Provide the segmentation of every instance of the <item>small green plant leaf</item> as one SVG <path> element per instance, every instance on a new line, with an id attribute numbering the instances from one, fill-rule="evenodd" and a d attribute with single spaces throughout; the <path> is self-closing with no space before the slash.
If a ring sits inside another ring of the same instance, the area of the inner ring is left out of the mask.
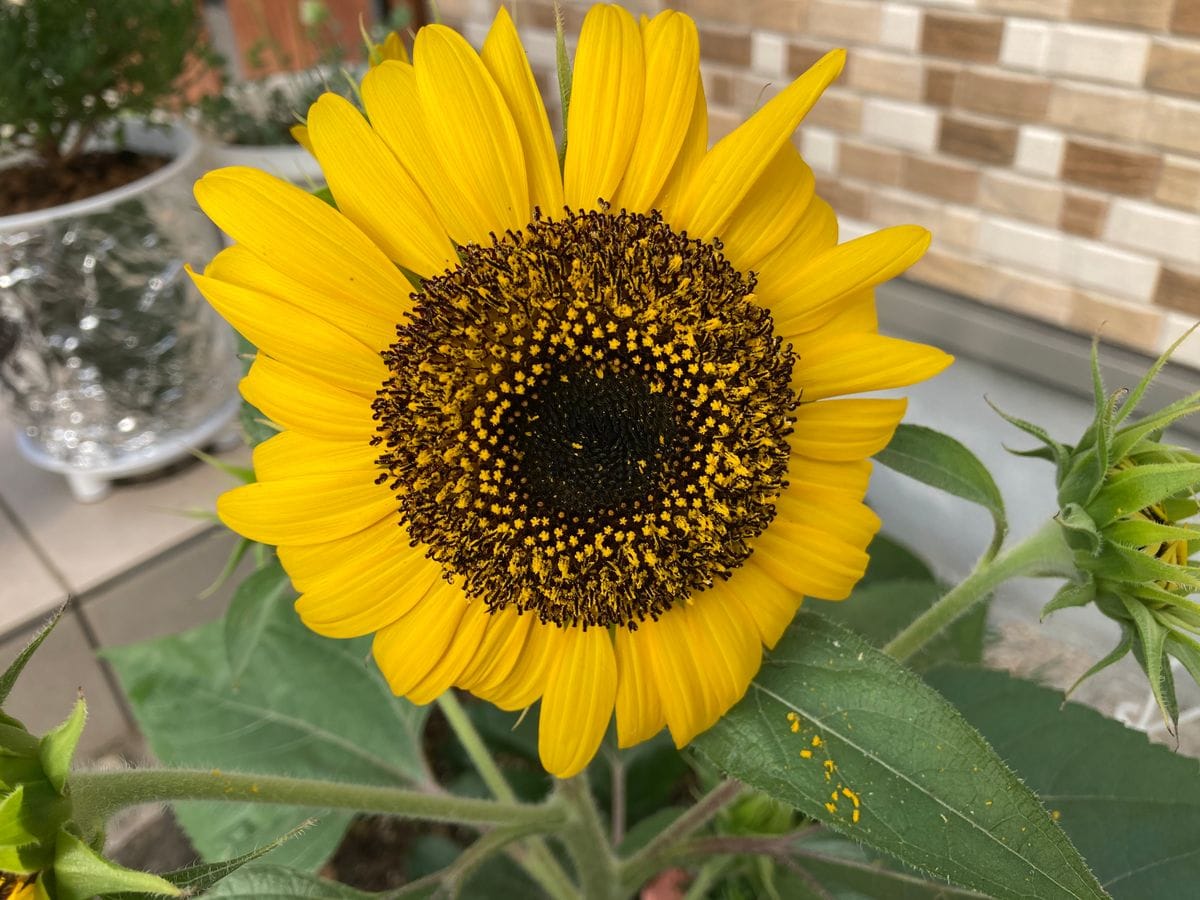
<path id="1" fill-rule="evenodd" d="M 376 896 L 334 882 L 278 865 L 254 864 L 241 869 L 222 880 L 203 896 L 207 898 L 227 900 L 363 900 Z"/>
<path id="2" fill-rule="evenodd" d="M 850 632 L 811 613 L 803 613 L 765 661 L 743 700 L 691 745 L 702 758 L 866 846 L 950 882 L 1000 898 L 1099 898 L 1105 896 L 1084 862 L 1033 795 L 993 752 L 984 739 L 940 696 L 904 667 Z"/>
<path id="3" fill-rule="evenodd" d="M 56 844 L 54 871 L 57 889 L 56 900 L 87 900 L 98 894 L 105 895 L 122 892 L 132 892 L 172 897 L 183 896 L 182 890 L 159 876 L 125 868 L 99 855 L 89 846 L 64 829 L 59 832 Z"/>
<path id="4" fill-rule="evenodd" d="M 271 620 L 277 616 L 279 606 L 296 597 L 290 579 L 274 556 L 267 566 L 249 575 L 236 589 L 224 619 L 224 636 L 231 677 L 234 687 L 239 684 Z"/>
<path id="5" fill-rule="evenodd" d="M 1094 580 L 1089 574 L 1083 583 L 1067 582 L 1043 608 L 1041 612 L 1041 619 L 1060 609 L 1085 606 L 1093 602 L 1096 596 L 1096 588 Z"/>
<path id="6" fill-rule="evenodd" d="M 1067 503 L 1057 516 L 1059 522 L 1065 529 L 1082 538 L 1087 542 L 1088 549 L 1093 556 L 1099 555 L 1104 545 L 1104 538 L 1093 519 L 1082 507 L 1075 503 Z"/>
<path id="7" fill-rule="evenodd" d="M 822 889 L 839 900 L 857 900 L 861 898 L 886 898 L 890 900 L 985 900 L 985 895 L 938 881 L 933 881 L 913 872 L 901 871 L 872 856 L 856 844 L 825 833 L 817 833 L 813 838 L 804 841 L 792 850 L 791 856 L 806 873 L 818 881 Z M 799 888 L 790 873 L 781 872 L 784 897 L 805 896 L 821 896 L 817 894 L 804 895 L 793 889 Z"/>
<path id="8" fill-rule="evenodd" d="M 62 617 L 66 609 L 65 605 L 58 608 L 17 656 L 0 677 L 0 707 L 6 702 L 11 691 L 26 665 Z"/>
<path id="9" fill-rule="evenodd" d="M 41 739 L 39 753 L 42 767 L 47 779 L 59 793 L 63 793 L 73 757 L 86 721 L 87 713 L 85 701 L 80 697 L 66 720 Z"/>
<path id="10" fill-rule="evenodd" d="M 924 426 L 901 424 L 888 446 L 874 457 L 882 464 L 909 477 L 960 498 L 984 507 L 993 517 L 995 533 L 989 554 L 993 556 L 1002 543 L 1007 530 L 1007 522 L 1003 499 L 989 471 L 970 450 L 953 438 Z"/>
<path id="11" fill-rule="evenodd" d="M 1200 877 L 1200 859 L 1195 836 L 1200 833 L 1200 762 L 1149 742 L 1147 736 L 1075 703 L 1063 704 L 1063 694 L 999 672 L 949 665 L 926 675 L 928 681 L 953 702 L 1047 805 L 1115 900 L 1193 900 Z"/>
<path id="12" fill-rule="evenodd" d="M 1193 490 L 1200 485 L 1200 464 L 1185 463 L 1144 464 L 1118 473 L 1109 478 L 1104 490 L 1087 507 L 1087 511 L 1098 526 L 1103 527 L 1120 518 L 1160 502 L 1182 492 Z"/>

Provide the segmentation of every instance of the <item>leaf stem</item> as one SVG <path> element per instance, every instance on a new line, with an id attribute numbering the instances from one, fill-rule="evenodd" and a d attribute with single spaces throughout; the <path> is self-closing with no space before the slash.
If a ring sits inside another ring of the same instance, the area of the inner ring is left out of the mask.
<path id="1" fill-rule="evenodd" d="M 1060 523 L 1052 518 L 1026 539 L 995 558 L 984 557 L 961 583 L 944 595 L 884 647 L 884 651 L 899 661 L 906 661 L 942 631 L 1005 581 L 1015 577 L 1036 575 L 1065 578 L 1076 571 L 1071 549 L 1066 544 Z"/>
<path id="2" fill-rule="evenodd" d="M 406 818 L 473 826 L 538 826 L 550 832 L 568 819 L 563 803 L 552 801 L 538 806 L 475 799 L 382 786 L 280 776 L 231 773 L 214 770 L 200 770 L 148 768 L 113 771 L 84 771 L 72 773 L 69 784 L 76 821 L 85 829 L 100 825 L 119 809 L 140 804 L 182 800 L 213 800 L 340 809 L 388 814 Z"/>
<path id="3" fill-rule="evenodd" d="M 437 701 L 450 726 L 489 790 L 499 801 L 512 804 L 518 803 L 518 799 L 456 695 L 451 690 L 443 693 Z M 577 897 L 578 893 L 568 876 L 542 840 L 533 837 L 522 854 L 514 848 L 510 854 L 551 897 Z"/>
<path id="4" fill-rule="evenodd" d="M 556 781 L 557 793 L 575 813 L 560 833 L 574 861 L 577 874 L 586 900 L 613 900 L 620 885 L 618 874 L 618 861 L 614 855 L 584 773 L 569 779 Z"/>
<path id="5" fill-rule="evenodd" d="M 680 842 L 704 826 L 741 793 L 744 787 L 739 781 L 727 779 L 716 786 L 677 818 L 639 851 L 621 863 L 619 870 L 621 884 L 628 890 L 634 890 L 660 869 L 662 856 L 669 853 Z"/>

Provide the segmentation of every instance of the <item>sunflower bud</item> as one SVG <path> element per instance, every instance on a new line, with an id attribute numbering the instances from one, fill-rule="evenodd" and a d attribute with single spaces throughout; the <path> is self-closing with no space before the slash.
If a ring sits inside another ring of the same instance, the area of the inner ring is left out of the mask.
<path id="1" fill-rule="evenodd" d="M 181 890 L 159 877 L 122 868 L 102 857 L 97 850 L 104 841 L 98 828 L 87 834 L 74 822 L 70 786 L 71 763 L 86 720 L 86 705 L 81 697 L 63 723 L 41 737 L 34 736 L 20 721 L 4 712 L 2 707 L 24 666 L 56 622 L 56 616 L 0 677 L 0 899 L 15 900 L 76 900 L 126 891 L 178 896 Z"/>
<path id="2" fill-rule="evenodd" d="M 1188 522 L 1197 512 L 1196 491 L 1200 486 L 1200 455 L 1163 441 L 1163 431 L 1177 420 L 1200 410 L 1200 393 L 1187 396 L 1135 422 L 1130 419 L 1149 386 L 1180 342 L 1176 342 L 1159 358 L 1135 388 L 1107 394 L 1102 383 L 1095 344 L 1091 355 L 1096 416 L 1074 447 L 1054 441 L 1044 429 L 1001 413 L 1005 419 L 1041 441 L 1044 446 L 1020 454 L 1049 460 L 1057 466 L 1058 518 L 1078 572 L 1043 609 L 1043 617 L 1061 608 L 1091 604 L 1121 626 L 1123 636 L 1116 647 L 1081 676 L 1076 685 L 1132 652 L 1148 679 L 1167 726 L 1173 728 L 1178 716 L 1170 658 L 1175 658 L 1200 683 L 1200 605 L 1190 597 L 1200 590 L 1200 569 L 1189 560 L 1200 543 L 1200 526 Z"/>

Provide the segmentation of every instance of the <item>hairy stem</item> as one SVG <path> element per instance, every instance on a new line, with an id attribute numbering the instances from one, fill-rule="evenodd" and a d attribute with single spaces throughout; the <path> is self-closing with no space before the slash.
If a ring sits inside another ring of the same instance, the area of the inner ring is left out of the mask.
<path id="1" fill-rule="evenodd" d="M 900 661 L 907 660 L 941 632 L 1005 581 L 1018 576 L 1043 575 L 1062 577 L 1072 574 L 1075 570 L 1072 554 L 1064 539 L 1061 526 L 1055 519 L 1051 519 L 1036 532 L 1009 550 L 990 560 L 985 557 L 961 583 L 943 596 L 884 647 L 884 651 Z"/>
<path id="2" fill-rule="evenodd" d="M 584 897 L 588 900 L 611 900 L 616 897 L 620 886 L 618 875 L 618 863 L 612 851 L 587 781 L 585 773 L 570 779 L 556 782 L 558 793 L 572 810 L 574 814 L 561 833 L 575 864 Z"/>

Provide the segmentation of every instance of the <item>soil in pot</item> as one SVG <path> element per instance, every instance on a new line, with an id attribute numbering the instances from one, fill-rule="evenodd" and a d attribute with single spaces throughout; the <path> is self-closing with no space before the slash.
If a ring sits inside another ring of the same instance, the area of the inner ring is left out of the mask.
<path id="1" fill-rule="evenodd" d="M 166 157 L 123 151 L 94 152 L 83 154 L 65 165 L 50 167 L 39 162 L 12 166 L 0 169 L 0 216 L 30 212 L 85 199 L 122 186 L 150 174 L 169 162 Z"/>

